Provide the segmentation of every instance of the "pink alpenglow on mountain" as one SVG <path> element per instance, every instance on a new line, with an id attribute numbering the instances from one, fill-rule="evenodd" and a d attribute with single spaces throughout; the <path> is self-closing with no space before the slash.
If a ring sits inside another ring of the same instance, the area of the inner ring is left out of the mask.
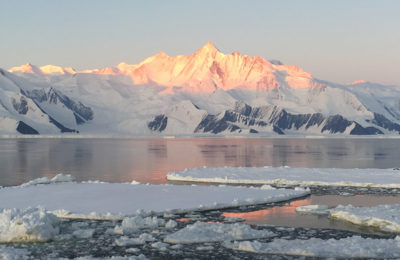
<path id="1" fill-rule="evenodd" d="M 88 73 L 105 74 L 124 74 L 130 76 L 134 84 L 141 85 L 150 85 L 171 87 L 164 92 L 170 92 L 173 87 L 181 87 L 183 91 L 194 92 L 212 92 L 217 89 L 229 90 L 234 89 L 259 90 L 269 90 L 286 86 L 294 89 L 321 86 L 321 84 L 315 83 L 311 74 L 294 65 L 276 65 L 260 57 L 251 57 L 235 52 L 231 54 L 223 54 L 216 48 L 212 42 L 208 43 L 191 55 L 186 57 L 182 55 L 171 57 L 163 52 L 157 54 L 136 65 L 131 65 L 124 63 L 120 63 L 117 67 L 98 70 L 85 71 Z"/>
<path id="2" fill-rule="evenodd" d="M 9 72 L 14 73 L 18 73 L 39 74 L 50 75 L 59 74 L 63 75 L 68 74 L 75 74 L 76 72 L 73 68 L 67 67 L 69 68 L 64 68 L 57 66 L 51 65 L 47 65 L 39 67 L 33 65 L 29 63 L 16 67 L 11 68 L 10 67 Z"/>

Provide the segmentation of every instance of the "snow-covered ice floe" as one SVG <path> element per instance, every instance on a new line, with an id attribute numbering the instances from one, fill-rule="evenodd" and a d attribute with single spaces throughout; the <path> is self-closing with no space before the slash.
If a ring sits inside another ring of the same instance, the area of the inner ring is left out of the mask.
<path id="1" fill-rule="evenodd" d="M 239 223 L 232 224 L 218 223 L 207 223 L 198 221 L 195 224 L 189 225 L 182 229 L 172 234 L 166 236 L 164 242 L 170 243 L 181 244 L 203 243 L 206 242 L 214 242 L 230 240 L 236 240 L 255 239 L 260 238 L 271 237 L 275 235 L 273 232 L 266 230 L 257 230 L 252 228 L 248 225 Z"/>
<path id="2" fill-rule="evenodd" d="M 325 240 L 317 238 L 313 238 L 306 240 L 295 240 L 275 239 L 269 243 L 264 243 L 257 241 L 243 241 L 225 242 L 224 246 L 230 249 L 256 253 L 277 254 L 316 257 L 343 258 L 400 258 L 400 237 L 398 236 L 394 239 L 381 239 L 363 238 L 359 236 L 353 236 L 337 240 L 335 239 L 331 239 Z"/>
<path id="3" fill-rule="evenodd" d="M 301 168 L 279 167 L 233 167 L 211 168 L 204 167 L 202 168 L 188 169 L 178 172 L 172 172 L 167 174 L 167 179 L 173 181 L 185 181 L 196 182 L 219 183 L 242 184 L 273 184 L 296 185 L 335 186 L 373 187 L 392 188 L 400 188 L 400 169 L 350 169 L 328 168 Z"/>
<path id="4" fill-rule="evenodd" d="M 354 224 L 364 226 L 371 227 L 387 232 L 400 233 L 400 204 L 394 204 L 392 205 L 381 205 L 370 207 L 355 207 L 350 205 L 346 206 L 339 206 L 335 208 L 330 210 L 330 217 L 333 218 L 342 220 L 347 221 Z"/>
<path id="5" fill-rule="evenodd" d="M 65 182 L 47 184 L 6 187 L 0 189 L 0 209 L 15 208 L 22 209 L 41 206 L 59 217 L 68 218 L 103 219 L 121 219 L 126 216 L 131 216 L 141 214 L 155 214 L 168 212 L 173 213 L 180 213 L 199 210 L 206 210 L 267 203 L 289 200 L 309 194 L 309 190 L 298 188 L 294 190 L 286 189 L 275 189 L 268 186 L 264 186 L 259 188 L 222 186 L 152 185 L 121 183 L 107 183 L 91 182 L 85 183 Z"/>

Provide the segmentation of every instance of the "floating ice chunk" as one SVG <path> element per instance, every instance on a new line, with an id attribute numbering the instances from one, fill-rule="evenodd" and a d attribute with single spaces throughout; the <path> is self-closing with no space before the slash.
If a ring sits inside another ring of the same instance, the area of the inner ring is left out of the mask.
<path id="1" fill-rule="evenodd" d="M 196 250 L 201 251 L 210 251 L 214 250 L 214 247 L 212 246 L 200 246 L 196 247 Z"/>
<path id="2" fill-rule="evenodd" d="M 306 206 L 302 206 L 296 207 L 296 212 L 304 214 L 308 214 L 323 215 L 328 215 L 329 213 L 328 206 L 326 205 L 304 205 Z"/>
<path id="3" fill-rule="evenodd" d="M 372 207 L 355 207 L 350 205 L 346 206 L 339 206 L 335 208 L 330 210 L 330 217 L 350 222 L 357 225 L 366 226 L 376 228 L 383 231 L 396 233 L 400 233 L 400 204 L 395 204 L 391 205 L 380 205 Z"/>
<path id="4" fill-rule="evenodd" d="M 331 239 L 325 240 L 317 238 L 313 238 L 306 240 L 295 240 L 275 239 L 269 243 L 262 243 L 258 241 L 243 241 L 225 242 L 224 246 L 230 249 L 255 253 L 278 254 L 317 257 L 342 258 L 396 258 L 400 257 L 400 237 L 396 237 L 395 239 L 381 239 L 363 238 L 359 236 L 355 236 L 337 240 L 335 239 Z"/>
<path id="5" fill-rule="evenodd" d="M 29 208 L 24 210 L 16 209 L 4 209 L 0 211 L 0 242 L 24 242 L 47 241 L 59 234 L 59 227 L 58 229 L 59 219 L 55 215 L 48 213 L 42 208 Z"/>
<path id="6" fill-rule="evenodd" d="M 129 248 L 125 250 L 127 251 L 125 252 L 130 253 L 134 253 L 135 254 L 140 252 L 140 249 L 136 248 Z"/>
<path id="7" fill-rule="evenodd" d="M 124 233 L 128 233 L 135 230 L 139 229 L 148 228 L 155 228 L 161 226 L 165 226 L 165 220 L 155 217 L 157 216 L 143 218 L 142 216 L 138 215 L 139 216 L 129 217 L 125 217 L 122 222 L 121 226 L 123 234 Z"/>
<path id="8" fill-rule="evenodd" d="M 92 238 L 95 231 L 94 229 L 84 229 L 80 230 L 75 230 L 72 235 L 75 237 L 80 238 L 86 239 L 91 238 Z"/>
<path id="9" fill-rule="evenodd" d="M 54 177 L 51 180 L 52 183 L 61 182 L 72 182 L 76 181 L 75 177 L 73 177 L 73 176 L 69 174 L 60 173 L 58 174 Z"/>
<path id="10" fill-rule="evenodd" d="M 123 236 L 115 240 L 115 244 L 122 247 L 123 246 L 142 245 L 146 243 L 146 242 L 150 242 L 155 241 L 155 238 L 151 235 L 146 233 L 142 233 L 138 238 L 132 238 L 125 236 Z"/>
<path id="11" fill-rule="evenodd" d="M 394 188 L 400 188 L 400 184 L 399 171 L 392 169 L 350 169 L 328 168 L 301 168 L 279 167 L 232 167 L 210 168 L 204 167 L 202 168 L 188 169 L 178 172 L 171 172 L 167 174 L 167 180 L 218 183 L 247 184 L 274 184 L 299 185 L 336 186 L 378 187 Z"/>
<path id="12" fill-rule="evenodd" d="M 257 230 L 250 227 L 249 225 L 237 223 L 233 224 L 216 223 L 212 223 L 196 222 L 195 224 L 189 225 L 182 229 L 172 234 L 166 236 L 163 242 L 178 244 L 178 243 L 183 244 L 197 243 L 222 241 L 229 240 L 235 240 L 252 239 L 259 238 L 275 236 L 273 232 L 264 230 Z"/>
<path id="13" fill-rule="evenodd" d="M 170 249 L 177 250 L 182 249 L 183 245 L 181 244 L 176 244 L 171 246 L 170 245 Z"/>
<path id="14" fill-rule="evenodd" d="M 141 245 L 145 243 L 144 241 L 141 241 L 137 238 L 130 238 L 126 236 L 123 236 L 115 240 L 115 244 L 122 247 L 136 245 Z"/>
<path id="15" fill-rule="evenodd" d="M 72 176 L 68 174 L 65 174 L 62 173 L 58 174 L 51 179 L 47 177 L 43 177 L 35 179 L 21 185 L 23 187 L 33 185 L 43 184 L 47 184 L 63 182 L 74 182 L 75 180 L 76 179 Z"/>
<path id="16" fill-rule="evenodd" d="M 177 226 L 177 222 L 173 220 L 169 220 L 165 225 L 165 228 L 170 229 L 172 229 L 176 227 Z"/>
<path id="17" fill-rule="evenodd" d="M 151 246 L 152 248 L 156 248 L 162 251 L 164 251 L 168 249 L 166 248 L 170 245 L 169 244 L 161 242 L 154 242 L 156 243 L 152 243 Z"/>
<path id="18" fill-rule="evenodd" d="M 245 219 L 237 217 L 224 217 L 224 222 L 227 223 L 232 223 L 241 222 L 245 221 Z"/>
<path id="19" fill-rule="evenodd" d="M 51 179 L 47 177 L 40 177 L 42 178 L 38 178 L 30 181 L 21 185 L 21 186 L 25 187 L 23 186 L 26 186 L 41 184 L 47 184 L 51 183 Z"/>

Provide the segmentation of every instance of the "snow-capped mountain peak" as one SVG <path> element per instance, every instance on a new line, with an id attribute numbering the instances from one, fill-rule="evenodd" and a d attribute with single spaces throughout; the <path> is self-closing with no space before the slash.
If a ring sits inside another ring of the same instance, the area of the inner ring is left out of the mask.
<path id="1" fill-rule="evenodd" d="M 73 68 L 69 67 L 65 68 L 58 66 L 50 65 L 40 66 L 40 71 L 44 74 L 63 74 L 61 75 L 68 74 L 75 74 L 76 72 Z"/>
<path id="2" fill-rule="evenodd" d="M 42 74 L 46 75 L 55 74 L 63 74 L 61 75 L 68 74 L 75 74 L 76 72 L 73 68 L 69 67 L 65 68 L 59 66 L 49 65 L 42 66 L 40 67 L 28 63 L 20 66 L 10 68 L 8 71 L 11 73 L 16 73 L 37 74 Z"/>
<path id="3" fill-rule="evenodd" d="M 37 74 L 41 74 L 42 73 L 40 69 L 36 66 L 33 65 L 29 63 L 27 63 L 20 66 L 9 68 L 9 72 L 14 73 L 14 72 L 21 73 Z"/>
<path id="4" fill-rule="evenodd" d="M 217 54 L 221 55 L 222 54 L 215 46 L 211 41 L 208 41 L 204 46 L 197 50 L 194 54 L 194 56 L 201 57 L 211 57 L 215 58 Z"/>

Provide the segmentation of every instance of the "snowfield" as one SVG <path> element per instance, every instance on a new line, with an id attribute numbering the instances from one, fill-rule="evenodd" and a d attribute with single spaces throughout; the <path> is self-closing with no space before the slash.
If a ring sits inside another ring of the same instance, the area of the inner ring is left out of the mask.
<path id="1" fill-rule="evenodd" d="M 126 216 L 141 214 L 159 214 L 167 212 L 173 213 L 226 208 L 247 205 L 261 204 L 288 200 L 308 195 L 311 191 L 303 189 L 275 189 L 268 186 L 257 188 L 245 187 L 211 186 L 152 185 L 121 183 L 111 183 L 89 182 L 85 183 L 62 182 L 56 183 L 7 187 L 0 189 L 0 208 L 8 209 L 13 208 L 21 209 L 40 206 L 59 217 L 66 218 L 105 219 L 121 219 Z"/>
<path id="2" fill-rule="evenodd" d="M 292 185 L 325 186 L 343 186 L 366 187 L 400 188 L 400 169 L 352 169 L 326 168 L 301 168 L 279 167 L 234 167 L 212 168 L 203 167 L 203 168 L 188 169 L 178 172 L 172 172 L 167 174 L 167 179 L 171 181 L 180 181 L 235 184 L 275 184 Z"/>
<path id="3" fill-rule="evenodd" d="M 351 205 L 343 206 L 339 206 L 329 211 L 331 218 L 339 219 L 350 222 L 354 224 L 364 226 L 371 227 L 387 232 L 400 233 L 400 204 L 395 204 L 393 205 L 380 205 L 372 207 L 355 207 Z"/>
<path id="4" fill-rule="evenodd" d="M 354 236 L 338 240 L 334 239 L 323 240 L 316 238 L 312 238 L 308 240 L 295 240 L 275 239 L 269 243 L 262 243 L 258 241 L 227 242 L 223 245 L 230 249 L 256 253 L 275 254 L 316 257 L 343 258 L 400 258 L 400 237 L 396 237 L 395 239 L 379 239 L 363 238 L 358 236 Z"/>

